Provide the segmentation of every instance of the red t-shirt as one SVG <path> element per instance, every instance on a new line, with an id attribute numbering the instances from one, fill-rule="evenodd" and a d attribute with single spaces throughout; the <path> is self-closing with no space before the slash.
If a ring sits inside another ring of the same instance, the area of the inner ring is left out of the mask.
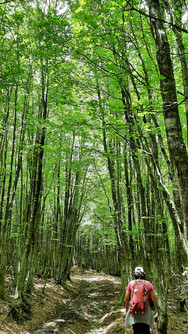
<path id="1" fill-rule="evenodd" d="M 153 291 L 154 291 L 154 288 L 151 282 L 147 281 L 145 281 L 145 284 L 149 294 Z M 132 287 L 134 282 L 136 281 L 134 280 L 133 280 L 129 282 L 126 290 L 131 292 Z"/>

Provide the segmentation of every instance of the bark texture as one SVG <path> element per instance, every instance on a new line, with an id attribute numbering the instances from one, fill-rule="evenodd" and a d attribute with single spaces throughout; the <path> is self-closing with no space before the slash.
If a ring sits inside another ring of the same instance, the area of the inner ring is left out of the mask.
<path id="1" fill-rule="evenodd" d="M 158 0 L 149 0 L 149 7 L 151 19 L 150 21 L 151 27 L 157 50 L 157 60 L 161 77 L 160 81 L 163 104 L 163 110 L 166 132 L 170 157 L 176 169 L 177 179 L 178 181 L 182 204 L 182 208 L 184 220 L 184 235 L 187 240 L 188 238 L 188 157 L 185 143 L 183 139 L 178 107 L 173 67 L 170 54 L 170 49 L 168 39 L 163 25 L 160 5 Z"/>

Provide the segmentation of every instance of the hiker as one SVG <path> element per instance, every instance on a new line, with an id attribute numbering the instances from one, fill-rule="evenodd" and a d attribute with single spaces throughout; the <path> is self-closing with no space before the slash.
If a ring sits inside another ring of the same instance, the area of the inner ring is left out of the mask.
<path id="1" fill-rule="evenodd" d="M 126 317 L 125 322 L 125 326 L 128 327 L 132 325 L 134 334 L 149 334 L 150 330 L 153 326 L 153 314 L 151 308 L 157 300 L 158 294 L 154 291 L 154 287 L 150 282 L 146 280 L 145 273 L 142 267 L 136 267 L 134 275 L 134 280 L 129 282 L 126 290 L 125 299 Z"/>

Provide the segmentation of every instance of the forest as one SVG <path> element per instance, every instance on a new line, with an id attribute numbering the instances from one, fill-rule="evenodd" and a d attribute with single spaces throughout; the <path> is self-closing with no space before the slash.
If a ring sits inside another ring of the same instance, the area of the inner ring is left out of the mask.
<path id="1" fill-rule="evenodd" d="M 7 300 L 6 276 L 10 277 L 13 296 L 24 306 L 32 292 L 35 276 L 53 280 L 62 286 L 70 277 L 72 265 L 80 266 L 84 260 L 86 268 L 121 277 L 121 300 L 122 304 L 127 283 L 132 277 L 135 266 L 142 265 L 158 292 L 158 330 L 160 334 L 166 334 L 168 321 L 167 302 L 169 291 L 177 301 L 180 310 L 184 309 L 188 294 L 188 73 L 188 3 L 184 0 L 14 0 L 1 0 L 0 5 L 0 300 Z"/>

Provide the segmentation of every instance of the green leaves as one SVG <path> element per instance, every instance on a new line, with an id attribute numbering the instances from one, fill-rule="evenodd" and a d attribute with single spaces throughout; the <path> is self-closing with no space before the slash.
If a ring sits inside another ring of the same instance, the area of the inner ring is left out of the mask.
<path id="1" fill-rule="evenodd" d="M 88 250 L 95 263 L 113 271 L 119 266 L 117 248 L 128 261 L 127 267 L 131 267 L 129 260 L 132 255 L 136 261 L 142 253 L 157 254 L 163 247 L 163 237 L 167 238 L 164 226 L 168 227 L 168 237 L 173 254 L 175 250 L 175 234 L 164 195 L 164 184 L 169 193 L 171 203 L 178 199 L 177 186 L 175 180 L 173 161 L 170 162 L 162 111 L 163 105 L 160 89 L 160 83 L 165 84 L 166 77 L 160 75 L 156 62 L 156 48 L 154 44 L 148 18 L 135 11 L 131 11 L 128 3 L 120 1 L 81 0 L 68 2 L 70 7 L 63 13 L 51 2 L 50 7 L 44 2 L 38 0 L 37 4 L 17 3 L 11 7 L 7 5 L 4 15 L 0 5 L 1 24 L 0 47 L 1 51 L 0 84 L 0 131 L 1 164 L 0 180 L 2 225 L 8 216 L 8 235 L 12 240 L 8 247 L 16 246 L 15 250 L 24 250 L 34 209 L 37 181 L 41 181 L 39 204 L 36 210 L 36 223 L 32 236 L 40 250 L 39 261 L 42 267 L 52 264 L 54 275 L 58 275 L 66 264 L 67 257 L 72 255 L 75 235 L 79 226 L 76 243 L 78 247 L 76 257 L 83 253 L 87 256 Z M 184 137 L 187 131 L 185 107 L 182 102 L 183 82 L 173 33 L 168 26 L 169 38 L 173 52 L 172 56 L 176 62 L 176 79 L 179 92 L 180 114 Z M 105 255 L 109 263 L 105 265 Z M 64 262 L 60 260 L 64 255 Z"/>

